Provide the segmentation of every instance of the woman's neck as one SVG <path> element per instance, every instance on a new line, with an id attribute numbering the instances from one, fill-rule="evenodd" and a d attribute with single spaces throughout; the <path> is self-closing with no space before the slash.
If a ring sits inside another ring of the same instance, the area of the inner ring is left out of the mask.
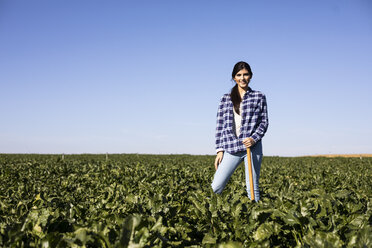
<path id="1" fill-rule="evenodd" d="M 238 87 L 238 91 L 240 95 L 241 98 L 243 98 L 244 94 L 247 92 L 248 88 L 247 86 L 247 89 L 245 89 Z"/>

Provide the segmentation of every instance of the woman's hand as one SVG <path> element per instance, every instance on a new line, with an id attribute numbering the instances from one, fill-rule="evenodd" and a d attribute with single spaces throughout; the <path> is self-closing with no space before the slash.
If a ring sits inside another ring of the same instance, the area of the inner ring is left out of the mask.
<path id="1" fill-rule="evenodd" d="M 215 166 L 216 171 L 218 167 L 218 166 L 221 162 L 223 157 L 224 152 L 223 151 L 219 151 L 221 152 L 218 152 L 215 160 L 215 164 L 214 164 Z"/>
<path id="2" fill-rule="evenodd" d="M 255 143 L 254 139 L 249 137 L 249 138 L 244 139 L 242 143 L 247 147 L 245 148 L 248 148 L 254 145 Z"/>

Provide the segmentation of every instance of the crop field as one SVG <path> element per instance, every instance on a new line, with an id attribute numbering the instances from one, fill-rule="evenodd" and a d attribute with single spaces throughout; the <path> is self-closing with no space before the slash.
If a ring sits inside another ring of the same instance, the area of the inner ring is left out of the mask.
<path id="1" fill-rule="evenodd" d="M 264 157 L 261 172 L 260 184 L 262 193 L 260 202 L 256 203 L 249 200 L 246 193 L 243 166 L 239 166 L 221 196 L 214 194 L 210 186 L 214 172 L 214 156 L 168 155 L 110 155 L 107 161 L 105 155 L 65 155 L 63 160 L 61 155 L 16 155 L 0 154 L 0 247 L 372 247 L 372 158 L 342 158 L 306 157 L 298 158 Z"/>

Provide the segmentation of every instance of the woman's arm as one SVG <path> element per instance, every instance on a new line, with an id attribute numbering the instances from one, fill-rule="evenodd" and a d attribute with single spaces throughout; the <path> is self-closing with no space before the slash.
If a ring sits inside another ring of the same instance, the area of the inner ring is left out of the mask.
<path id="1" fill-rule="evenodd" d="M 260 115 L 260 119 L 259 117 L 260 122 L 257 128 L 251 137 L 254 141 L 256 143 L 263 138 L 264 135 L 267 130 L 269 122 L 268 123 L 268 119 L 267 104 L 265 95 L 262 95 L 261 101 L 260 106 L 261 104 L 260 110 L 261 108 Z"/>
<path id="2" fill-rule="evenodd" d="M 224 150 L 222 144 L 223 146 L 222 133 L 224 124 L 223 121 L 223 112 L 224 107 L 225 97 L 223 96 L 220 102 L 217 113 L 216 128 L 215 139 L 216 139 L 215 143 L 216 147 L 216 151 L 217 153 Z"/>

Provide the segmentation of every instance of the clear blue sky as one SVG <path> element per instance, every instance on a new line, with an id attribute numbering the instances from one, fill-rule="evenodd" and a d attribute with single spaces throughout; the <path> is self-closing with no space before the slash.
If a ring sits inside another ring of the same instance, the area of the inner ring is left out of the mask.
<path id="1" fill-rule="evenodd" d="M 263 142 L 265 155 L 292 156 L 314 154 L 347 153 L 372 153 L 372 2 L 367 0 L 219 1 L 123 1 L 81 0 L 39 1 L 0 0 L 0 153 L 171 153 L 214 154 L 215 117 L 219 100 L 233 85 L 230 79 L 233 65 L 242 59 L 251 65 L 254 75 L 250 86 L 265 93 L 267 97 L 270 125 Z"/>

